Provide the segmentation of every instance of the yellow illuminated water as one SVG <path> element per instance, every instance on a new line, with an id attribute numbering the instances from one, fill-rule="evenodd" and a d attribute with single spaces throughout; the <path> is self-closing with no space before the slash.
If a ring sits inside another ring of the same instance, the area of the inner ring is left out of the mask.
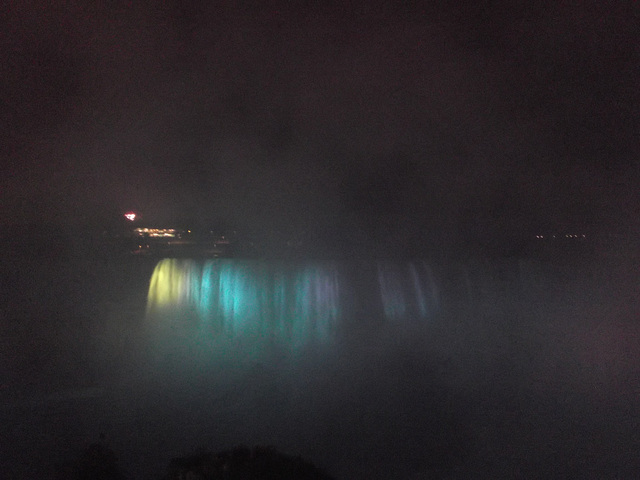
<path id="1" fill-rule="evenodd" d="M 292 265 L 266 262 L 220 259 L 201 261 L 178 259 L 162 259 L 155 268 L 149 284 L 147 311 L 149 316 L 170 312 L 176 322 L 180 322 L 187 312 L 196 314 L 201 329 L 213 336 L 223 333 L 233 335 L 249 335 L 255 338 L 278 339 L 296 347 L 311 342 L 326 342 L 334 338 L 341 328 L 358 291 L 347 284 L 347 277 L 336 264 L 330 262 Z M 377 291 L 375 304 L 379 306 L 380 315 L 389 320 L 426 319 L 432 315 L 437 305 L 435 284 L 427 266 L 421 263 L 377 262 L 376 279 L 372 278 L 370 284 Z"/>

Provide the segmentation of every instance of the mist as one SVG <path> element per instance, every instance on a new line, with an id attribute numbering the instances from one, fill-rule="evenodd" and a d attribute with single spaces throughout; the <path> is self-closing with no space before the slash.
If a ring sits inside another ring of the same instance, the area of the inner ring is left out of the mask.
<path id="1" fill-rule="evenodd" d="M 630 2 L 541 5 L 531 2 L 456 2 L 428 5 L 367 1 L 342 4 L 179 2 L 34 2 L 10 2 L 0 20 L 0 167 L 0 474 L 14 479 L 53 478 L 96 442 L 114 451 L 125 478 L 162 479 L 171 460 L 198 451 L 218 452 L 240 445 L 266 445 L 309 460 L 337 479 L 438 478 L 632 478 L 639 469 L 638 255 L 640 170 L 638 145 L 638 7 Z M 153 239 L 135 229 L 172 229 L 169 237 Z"/>
<path id="2" fill-rule="evenodd" d="M 437 478 L 523 475 L 556 478 L 597 474 L 601 478 L 631 475 L 638 467 L 635 454 L 639 440 L 632 421 L 640 406 L 636 399 L 638 364 L 634 351 L 639 329 L 634 313 L 638 302 L 635 272 L 626 258 L 601 257 L 598 264 L 567 261 L 562 265 L 537 259 L 399 260 L 310 261 L 306 260 L 178 259 L 124 258 L 119 261 L 37 262 L 3 274 L 17 293 L 5 309 L 3 329 L 3 467 L 14 478 L 51 478 L 56 467 L 103 433 L 128 478 L 161 478 L 170 459 L 202 449 L 216 451 L 235 445 L 270 445 L 311 460 L 337 478 Z"/>

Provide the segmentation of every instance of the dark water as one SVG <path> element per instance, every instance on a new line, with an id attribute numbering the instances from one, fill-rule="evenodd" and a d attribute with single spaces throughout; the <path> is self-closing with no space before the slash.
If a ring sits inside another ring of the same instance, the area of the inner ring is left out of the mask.
<path id="1" fill-rule="evenodd" d="M 461 261 L 298 261 L 101 259 L 21 260 L 3 265 L 2 281 L 0 453 L 6 478 L 51 478 L 56 464 L 71 458 L 103 432 L 129 478 L 160 478 L 171 458 L 202 448 L 215 451 L 239 444 L 269 444 L 287 453 L 300 454 L 340 478 L 634 478 L 640 469 L 640 435 L 639 280 L 637 264 L 625 259 L 553 263 L 530 259 L 476 259 Z"/>

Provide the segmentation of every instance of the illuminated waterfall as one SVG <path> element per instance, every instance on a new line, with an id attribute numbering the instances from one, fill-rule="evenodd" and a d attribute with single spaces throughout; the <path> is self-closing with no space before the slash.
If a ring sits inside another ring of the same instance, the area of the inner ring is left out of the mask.
<path id="1" fill-rule="evenodd" d="M 250 335 L 256 337 L 280 339 L 298 345 L 313 341 L 326 341 L 334 334 L 340 313 L 338 271 L 333 265 L 314 265 L 297 268 L 267 264 L 260 262 L 225 260 L 210 260 L 201 264 L 191 260 L 165 259 L 157 264 L 150 282 L 147 307 L 149 316 L 164 312 L 195 311 L 203 328 L 207 329 L 213 334 L 221 333 Z"/>
<path id="2" fill-rule="evenodd" d="M 279 341 L 297 347 L 313 342 L 326 342 L 334 338 L 343 326 L 343 317 L 348 314 L 346 292 L 357 296 L 358 292 L 352 288 L 340 289 L 344 278 L 338 265 L 330 262 L 324 263 L 292 264 L 220 259 L 201 261 L 174 259 L 163 259 L 157 265 L 150 280 L 147 308 L 150 317 L 166 312 L 175 322 L 188 315 L 195 315 L 202 331 L 213 336 L 221 334 Z M 389 320 L 398 321 L 405 319 L 427 319 L 432 317 L 438 306 L 437 290 L 430 267 L 424 262 L 377 262 L 377 279 L 370 285 L 379 287 L 379 303 L 382 307 L 381 315 Z"/>

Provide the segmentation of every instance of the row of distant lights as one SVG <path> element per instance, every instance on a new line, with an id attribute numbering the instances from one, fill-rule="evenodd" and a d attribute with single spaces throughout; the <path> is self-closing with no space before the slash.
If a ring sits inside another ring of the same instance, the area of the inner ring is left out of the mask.
<path id="1" fill-rule="evenodd" d="M 564 238 L 586 238 L 586 235 L 582 234 L 583 235 L 574 235 L 568 234 L 570 235 L 564 235 Z M 545 237 L 546 236 L 542 235 L 536 235 L 536 238 L 540 239 L 544 239 Z M 550 236 L 552 237 L 548 236 L 545 238 L 556 238 L 556 235 L 555 235 Z M 559 237 L 562 238 L 561 234 Z"/>
<path id="2" fill-rule="evenodd" d="M 175 237 L 176 233 L 175 229 L 165 229 L 143 228 L 137 228 L 133 231 L 137 233 L 136 234 L 141 236 L 146 234 L 151 237 Z"/>

